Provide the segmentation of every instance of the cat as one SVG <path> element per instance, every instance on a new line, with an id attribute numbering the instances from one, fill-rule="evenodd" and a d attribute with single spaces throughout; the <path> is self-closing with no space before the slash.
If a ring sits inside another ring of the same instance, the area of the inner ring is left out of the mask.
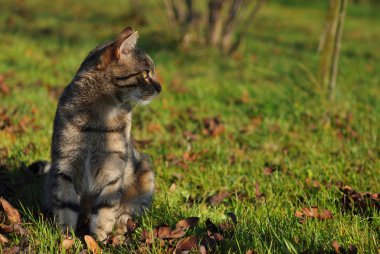
<path id="1" fill-rule="evenodd" d="M 137 151 L 131 136 L 132 110 L 138 104 L 146 105 L 161 92 L 161 86 L 157 79 L 153 60 L 136 45 L 139 33 L 130 27 L 126 27 L 114 41 L 99 46 L 92 50 L 85 59 L 71 82 L 64 90 L 59 100 L 54 121 L 51 154 L 51 165 L 45 181 L 45 206 L 53 215 L 57 223 L 64 232 L 78 229 L 78 217 L 84 217 L 88 220 L 90 233 L 94 235 L 100 241 L 105 241 L 110 233 L 115 229 L 121 234 L 126 232 L 127 219 L 140 214 L 151 205 L 154 189 L 154 173 L 148 156 Z"/>

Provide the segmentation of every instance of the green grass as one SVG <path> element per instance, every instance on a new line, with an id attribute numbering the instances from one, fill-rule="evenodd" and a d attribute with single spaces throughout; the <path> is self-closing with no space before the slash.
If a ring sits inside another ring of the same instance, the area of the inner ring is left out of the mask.
<path id="1" fill-rule="evenodd" d="M 138 222 L 140 226 L 128 245 L 105 250 L 115 253 L 136 252 L 141 244 L 139 238 L 142 230 L 165 224 L 172 226 L 179 220 L 187 216 L 199 216 L 201 220 L 198 228 L 188 234 L 204 234 L 204 221 L 209 217 L 215 222 L 225 221 L 227 212 L 234 212 L 238 219 L 236 232 L 219 244 L 216 251 L 222 253 L 242 253 L 251 248 L 259 253 L 326 252 L 333 251 L 332 241 L 336 239 L 345 249 L 351 244 L 356 246 L 360 253 L 378 253 L 380 246 L 380 227 L 379 210 L 370 207 L 364 214 L 353 211 L 343 211 L 341 203 L 342 194 L 334 183 L 341 182 L 359 191 L 379 192 L 380 188 L 380 75 L 380 19 L 369 6 L 349 6 L 345 24 L 335 102 L 329 102 L 322 88 L 314 81 L 318 62 L 317 46 L 326 10 L 323 4 L 286 5 L 270 2 L 258 16 L 241 51 L 232 58 L 223 57 L 214 51 L 196 47 L 185 50 L 173 46 L 173 37 L 164 29 L 167 25 L 154 5 L 145 10 L 147 25 L 142 25 L 130 17 L 126 1 L 114 1 L 107 6 L 101 1 L 54 1 L 28 0 L 23 2 L 3 1 L 0 5 L 0 72 L 11 91 L 9 95 L 0 94 L 0 107 L 6 111 L 15 127 L 24 116 L 29 117 L 25 130 L 18 133 L 0 129 L 0 164 L 8 166 L 0 172 L 3 196 L 21 209 L 26 228 L 30 230 L 28 245 L 38 253 L 57 252 L 62 238 L 54 226 L 39 215 L 38 203 L 41 191 L 41 179 L 25 171 L 25 165 L 39 159 L 49 159 L 52 125 L 57 99 L 49 90 L 63 88 L 69 83 L 86 54 L 98 44 L 111 39 L 126 25 L 133 25 L 140 33 L 140 44 L 154 59 L 164 82 L 164 90 L 154 102 L 135 111 L 133 132 L 136 139 L 151 140 L 151 144 L 142 150 L 151 155 L 155 166 L 157 189 L 153 207 Z M 312 205 L 332 211 L 334 218 L 330 220 L 309 220 L 303 224 L 294 216 L 295 212 Z M 222 120 L 225 130 L 221 136 L 213 137 L 202 134 L 203 119 L 216 116 Z M 204 199 L 220 190 L 227 190 L 231 195 L 227 202 L 209 207 Z M 168 159 L 174 156 L 180 158 L 188 150 L 199 155 L 195 161 L 177 164 Z M 267 164 L 278 165 L 281 169 L 268 176 L 262 171 Z M 197 140 L 189 142 L 182 135 L 187 130 L 199 135 Z M 266 199 L 255 199 L 255 185 L 257 181 Z M 323 185 L 319 189 L 308 186 L 305 179 L 317 180 Z M 8 234 L 12 245 L 18 245 L 23 237 Z M 190 206 L 185 201 L 190 197 L 198 197 L 199 201 Z M 84 246 L 77 240 L 72 252 L 79 252 Z M 155 244 L 150 252 L 159 253 L 165 250 Z M 236 197 L 241 192 L 246 193 L 243 201 Z M 173 191 L 168 190 L 174 181 L 177 188 Z M 248 94 L 248 100 L 241 101 L 243 94 Z M 179 180 L 175 178 L 176 173 L 184 177 Z M 236 161 L 230 164 L 231 155 Z"/>

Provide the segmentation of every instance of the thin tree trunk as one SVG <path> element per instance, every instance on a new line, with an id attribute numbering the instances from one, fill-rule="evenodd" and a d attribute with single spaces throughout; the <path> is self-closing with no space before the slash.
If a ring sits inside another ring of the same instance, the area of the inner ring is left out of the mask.
<path id="1" fill-rule="evenodd" d="M 239 12 L 241 8 L 242 0 L 234 0 L 230 8 L 229 15 L 224 27 L 223 34 L 221 40 L 221 47 L 224 52 L 227 52 L 231 47 L 233 35 L 236 29 L 237 21 L 237 17 Z"/>
<path id="2" fill-rule="evenodd" d="M 209 3 L 209 34 L 208 43 L 213 46 L 218 46 L 220 42 L 223 26 L 223 18 L 221 14 L 222 14 L 222 9 L 225 1 L 223 0 L 211 0 Z"/>
<path id="3" fill-rule="evenodd" d="M 332 58 L 334 47 L 334 43 L 335 41 L 338 22 L 339 11 L 340 1 L 342 0 L 330 0 L 329 8 L 328 13 L 326 18 L 326 22 L 324 31 L 324 35 L 322 36 L 323 40 L 320 44 L 321 44 L 319 71 L 320 81 L 323 86 L 326 87 L 329 85 L 331 65 Z"/>
<path id="4" fill-rule="evenodd" d="M 340 53 L 341 39 L 343 31 L 344 20 L 346 11 L 347 0 L 341 0 L 340 6 L 339 13 L 337 28 L 334 44 L 334 48 L 332 56 L 332 61 L 330 77 L 329 88 L 329 93 L 330 101 L 334 99 L 336 83 L 338 68 L 339 55 Z"/>
<path id="5" fill-rule="evenodd" d="M 257 1 L 254 7 L 250 13 L 248 17 L 243 24 L 240 32 L 237 37 L 237 39 L 233 45 L 228 49 L 228 53 L 230 54 L 236 51 L 240 45 L 244 37 L 247 35 L 248 29 L 252 23 L 257 14 L 261 8 L 266 2 L 268 0 L 257 0 Z"/>

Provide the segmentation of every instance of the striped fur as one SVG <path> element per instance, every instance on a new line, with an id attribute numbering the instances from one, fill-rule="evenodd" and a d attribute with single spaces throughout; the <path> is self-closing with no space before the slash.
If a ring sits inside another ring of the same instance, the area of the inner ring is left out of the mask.
<path id="1" fill-rule="evenodd" d="M 89 222 L 90 231 L 101 241 L 105 240 L 110 232 L 115 228 L 121 233 L 125 232 L 127 219 L 135 215 L 141 214 L 144 209 L 150 206 L 154 190 L 154 175 L 151 165 L 147 156 L 138 152 L 134 146 L 131 138 L 132 110 L 136 104 L 146 104 L 161 91 L 161 87 L 156 78 L 153 62 L 149 56 L 135 46 L 138 34 L 130 28 L 126 28 L 115 41 L 100 46 L 91 51 L 81 66 L 73 80 L 65 89 L 59 101 L 54 122 L 51 156 L 52 156 L 51 166 L 45 182 L 45 207 L 52 212 L 57 222 L 65 233 L 68 228 L 76 229 L 78 225 L 78 218 L 86 218 Z"/>

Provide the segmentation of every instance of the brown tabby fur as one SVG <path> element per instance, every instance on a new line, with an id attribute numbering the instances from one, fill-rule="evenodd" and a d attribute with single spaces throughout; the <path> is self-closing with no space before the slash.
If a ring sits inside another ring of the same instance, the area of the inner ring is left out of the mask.
<path id="1" fill-rule="evenodd" d="M 132 109 L 137 104 L 146 104 L 161 91 L 161 87 L 155 76 L 155 69 L 151 58 L 135 45 L 139 34 L 129 27 L 122 31 L 116 40 L 98 47 L 91 51 L 80 67 L 72 81 L 65 89 L 59 101 L 54 122 L 54 126 L 51 155 L 52 159 L 45 186 L 45 200 L 46 206 L 53 214 L 57 222 L 63 230 L 71 227 L 75 230 L 78 226 L 78 217 L 89 219 L 89 230 L 101 241 L 105 240 L 110 232 L 115 228 L 121 233 L 126 232 L 126 223 L 129 218 L 140 213 L 151 204 L 154 188 L 154 176 L 151 165 L 147 156 L 138 152 L 132 142 L 131 133 Z"/>

